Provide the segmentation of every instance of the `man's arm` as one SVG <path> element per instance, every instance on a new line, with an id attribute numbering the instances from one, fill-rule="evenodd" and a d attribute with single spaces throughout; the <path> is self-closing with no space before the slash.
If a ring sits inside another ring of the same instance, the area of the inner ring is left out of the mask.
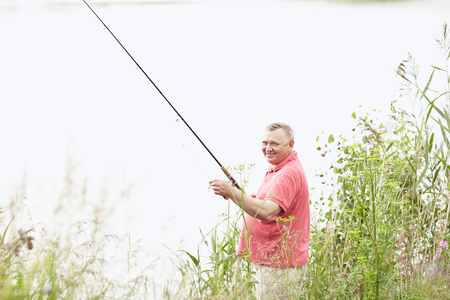
<path id="1" fill-rule="evenodd" d="M 215 194 L 228 198 L 244 210 L 249 215 L 261 220 L 266 221 L 270 220 L 282 210 L 280 206 L 274 202 L 269 200 L 263 200 L 257 199 L 248 195 L 234 187 L 228 184 L 222 180 L 211 180 L 210 183 L 211 188 Z"/>

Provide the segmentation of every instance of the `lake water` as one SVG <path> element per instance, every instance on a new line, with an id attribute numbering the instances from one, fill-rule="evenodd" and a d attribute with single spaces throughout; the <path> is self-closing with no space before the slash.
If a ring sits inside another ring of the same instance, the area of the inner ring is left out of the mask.
<path id="1" fill-rule="evenodd" d="M 84 219 L 99 210 L 111 232 L 121 235 L 129 232 L 133 240 L 139 240 L 148 260 L 167 252 L 165 245 L 175 250 L 180 247 L 194 252 L 201 237 L 199 228 L 206 232 L 218 222 L 220 214 L 228 210 L 227 202 L 208 191 L 208 179 L 224 177 L 218 166 L 112 37 L 81 1 L 0 0 L 0 135 L 2 143 L 0 159 L 0 204 L 6 207 L 15 196 L 24 203 L 15 209 L 27 214 L 24 221 L 45 224 L 57 231 L 62 221 Z M 262 131 L 269 122 L 282 121 L 291 124 L 296 133 L 296 148 L 307 171 L 311 187 L 320 187 L 320 182 L 314 175 L 322 162 L 315 139 L 320 133 L 349 134 L 354 123 L 350 115 L 361 105 L 364 112 L 376 109 L 387 111 L 399 85 L 394 69 L 410 52 L 422 68 L 424 77 L 429 76 L 429 65 L 442 65 L 442 57 L 435 44 L 444 22 L 450 22 L 450 1 L 434 0 L 355 3 L 350 1 L 174 1 L 167 5 L 162 2 L 89 1 L 94 9 L 188 122 L 224 166 L 236 166 L 243 163 L 254 163 L 246 192 L 253 193 L 258 188 L 267 167 L 259 148 Z M 72 162 L 73 188 L 75 192 L 87 189 L 85 197 L 63 197 L 67 166 L 68 156 Z M 22 183 L 26 183 L 26 200 L 20 194 Z M 59 201 L 64 204 L 64 212 L 55 212 Z M 312 192 L 312 202 L 318 202 L 319 192 Z M 105 191 L 115 196 L 108 198 Z"/>

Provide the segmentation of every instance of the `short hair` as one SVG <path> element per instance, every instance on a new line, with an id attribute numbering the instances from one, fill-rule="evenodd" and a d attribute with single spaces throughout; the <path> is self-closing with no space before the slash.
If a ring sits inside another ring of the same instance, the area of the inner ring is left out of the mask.
<path id="1" fill-rule="evenodd" d="M 278 122 L 270 124 L 266 127 L 266 131 L 272 131 L 276 130 L 280 128 L 284 130 L 287 138 L 290 140 L 294 140 L 294 132 L 291 127 L 287 124 L 279 122 Z"/>

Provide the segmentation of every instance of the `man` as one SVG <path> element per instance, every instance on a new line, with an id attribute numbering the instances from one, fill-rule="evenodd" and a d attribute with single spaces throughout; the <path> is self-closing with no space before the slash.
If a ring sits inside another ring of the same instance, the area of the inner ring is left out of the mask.
<path id="1" fill-rule="evenodd" d="M 291 297 L 296 296 L 300 292 L 306 267 L 309 257 L 308 249 L 310 232 L 309 191 L 305 173 L 296 153 L 293 149 L 294 143 L 293 131 L 289 125 L 282 123 L 274 123 L 267 126 L 262 142 L 262 152 L 266 159 L 271 165 L 257 194 L 252 196 L 243 193 L 222 180 L 210 180 L 210 186 L 214 193 L 230 199 L 245 211 L 246 215 L 237 254 L 251 262 L 259 283 L 256 290 L 258 299 Z"/>

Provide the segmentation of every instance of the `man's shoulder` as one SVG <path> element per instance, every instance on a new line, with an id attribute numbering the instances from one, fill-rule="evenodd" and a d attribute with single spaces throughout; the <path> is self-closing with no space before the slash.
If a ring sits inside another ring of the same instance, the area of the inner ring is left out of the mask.
<path id="1" fill-rule="evenodd" d="M 277 175 L 279 181 L 286 182 L 295 182 L 302 181 L 305 177 L 306 175 L 301 166 L 293 164 L 290 164 L 285 166 L 280 170 L 279 171 Z"/>
<path id="2" fill-rule="evenodd" d="M 292 173 L 304 173 L 303 168 L 299 160 L 298 159 L 294 159 L 290 161 L 284 166 L 280 169 L 281 172 Z"/>

